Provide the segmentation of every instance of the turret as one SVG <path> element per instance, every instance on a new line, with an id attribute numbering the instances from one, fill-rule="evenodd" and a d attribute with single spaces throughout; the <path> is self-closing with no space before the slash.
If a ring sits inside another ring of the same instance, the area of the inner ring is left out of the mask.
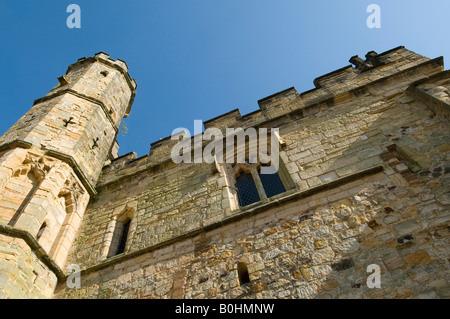
<path id="1" fill-rule="evenodd" d="M 68 67 L 66 74 L 58 77 L 59 83 L 45 96 L 35 101 L 32 108 L 0 138 L 0 224 L 12 231 L 17 230 L 28 232 L 44 250 L 59 266 L 63 266 L 89 200 L 96 193 L 95 186 L 103 166 L 113 150 L 120 124 L 123 118 L 128 116 L 135 96 L 136 82 L 129 76 L 127 64 L 120 60 L 112 60 L 106 53 L 98 53 L 93 57 L 80 59 Z"/>
<path id="2" fill-rule="evenodd" d="M 98 53 L 93 57 L 80 59 L 69 67 L 65 75 L 58 77 L 59 83 L 45 96 L 35 101 L 33 107 L 14 125 L 0 139 L 0 145 L 15 142 L 23 142 L 46 151 L 52 156 L 60 159 L 71 164 L 84 179 L 85 186 L 92 192 L 104 163 L 108 156 L 115 140 L 121 120 L 129 115 L 135 94 L 136 82 L 128 76 L 126 63 L 120 60 L 113 61 L 106 53 Z"/>

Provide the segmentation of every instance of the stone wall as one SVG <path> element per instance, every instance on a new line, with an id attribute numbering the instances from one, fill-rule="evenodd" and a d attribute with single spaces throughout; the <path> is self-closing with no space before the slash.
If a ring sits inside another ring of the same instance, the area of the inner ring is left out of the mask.
<path id="1" fill-rule="evenodd" d="M 269 208 L 223 226 L 128 258 L 93 268 L 81 274 L 81 289 L 65 289 L 63 284 L 56 292 L 55 298 L 316 298 L 368 298 L 449 297 L 448 282 L 448 212 L 433 194 L 433 188 L 420 189 L 410 186 L 396 186 L 396 181 L 383 172 L 359 176 L 330 190 L 318 192 L 302 199 L 295 198 L 281 205 Z M 367 268 L 371 263 L 381 267 L 381 289 L 369 289 L 366 284 Z M 246 263 L 251 282 L 240 286 L 237 271 L 238 261 Z M 449 176 L 431 178 L 425 176 L 420 179 L 428 186 L 441 182 Z"/>
<path id="2" fill-rule="evenodd" d="M 45 259 L 45 252 L 39 248 L 39 245 L 25 232 L 21 232 L 6 226 L 0 226 L 0 299 L 34 299 L 51 298 L 57 283 L 58 275 L 61 279 L 63 275 L 49 259 Z"/>
<path id="3" fill-rule="evenodd" d="M 174 142 L 167 138 L 153 144 L 150 155 L 138 158 L 132 153 L 116 159 L 105 167 L 97 185 L 98 195 L 91 200 L 67 263 L 79 265 L 82 270 L 82 288 L 67 289 L 62 280 L 54 298 L 307 298 L 366 298 L 449 297 L 448 232 L 449 208 L 450 139 L 448 120 L 448 95 L 450 83 L 441 58 L 430 60 L 401 47 L 381 54 L 368 54 L 365 60 L 354 60 L 355 67 L 345 67 L 315 80 L 316 89 L 300 94 L 292 88 L 259 101 L 262 110 L 241 117 L 238 109 L 206 122 L 204 127 L 271 127 L 280 129 L 281 147 L 280 158 L 295 187 L 287 192 L 243 208 L 233 209 L 223 173 L 215 164 L 174 164 L 169 157 Z M 132 217 L 125 253 L 107 259 L 116 219 L 125 213 Z M 367 268 L 372 263 L 382 268 L 381 288 L 371 289 L 366 286 Z M 237 272 L 239 261 L 247 265 L 251 283 L 240 285 Z"/>

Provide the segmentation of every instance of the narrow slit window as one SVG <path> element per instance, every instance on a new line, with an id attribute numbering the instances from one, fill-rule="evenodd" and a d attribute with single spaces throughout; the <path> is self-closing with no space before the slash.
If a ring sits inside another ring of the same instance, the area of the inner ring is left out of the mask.
<path id="1" fill-rule="evenodd" d="M 239 262 L 237 267 L 239 280 L 240 285 L 243 285 L 249 283 L 250 281 L 247 265 L 245 263 L 241 262 Z"/>
<path id="2" fill-rule="evenodd" d="M 267 197 L 269 198 L 276 195 L 280 194 L 286 191 L 286 190 L 279 176 L 276 172 L 272 174 L 261 174 L 261 172 L 259 169 L 258 173 L 265 192 Z"/>
<path id="3" fill-rule="evenodd" d="M 238 192 L 238 197 L 240 206 L 246 206 L 256 202 L 261 201 L 255 183 L 251 174 L 241 173 L 236 179 L 236 185 Z"/>
<path id="4" fill-rule="evenodd" d="M 123 224 L 123 230 L 122 230 L 120 239 L 119 244 L 117 249 L 116 254 L 120 254 L 124 252 L 125 250 L 127 240 L 129 229 L 130 224 L 131 220 L 128 220 L 127 222 Z"/>
<path id="5" fill-rule="evenodd" d="M 39 240 L 42 236 L 47 227 L 47 223 L 45 221 L 41 226 L 36 236 L 36 240 L 39 241 Z"/>

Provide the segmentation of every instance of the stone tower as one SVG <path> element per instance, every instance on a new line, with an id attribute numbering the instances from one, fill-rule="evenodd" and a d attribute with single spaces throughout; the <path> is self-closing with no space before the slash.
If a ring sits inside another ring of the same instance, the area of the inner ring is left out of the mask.
<path id="1" fill-rule="evenodd" d="M 48 297 L 53 291 L 58 275 L 58 268 L 62 269 L 90 198 L 96 193 L 95 185 L 106 160 L 115 157 L 115 141 L 122 119 L 128 116 L 135 96 L 136 82 L 128 76 L 126 63 L 120 60 L 113 61 L 106 53 L 98 53 L 93 57 L 80 59 L 69 67 L 65 75 L 58 77 L 59 83 L 45 96 L 35 101 L 32 108 L 0 138 L 0 244 L 8 246 L 7 257 L 1 258 L 0 293 L 7 297 Z"/>

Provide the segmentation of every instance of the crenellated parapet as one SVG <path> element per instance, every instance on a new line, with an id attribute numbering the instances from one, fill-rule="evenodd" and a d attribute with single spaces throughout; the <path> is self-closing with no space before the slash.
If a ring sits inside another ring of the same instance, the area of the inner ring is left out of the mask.
<path id="1" fill-rule="evenodd" d="M 307 118 L 322 110 L 365 95 L 376 96 L 386 94 L 385 85 L 391 82 L 408 81 L 424 77 L 417 72 L 418 68 L 426 73 L 437 73 L 443 70 L 443 58 L 430 59 L 400 46 L 379 54 L 374 51 L 367 52 L 364 59 L 354 56 L 349 60 L 352 64 L 318 77 L 313 82 L 316 88 L 300 93 L 293 87 L 258 100 L 259 109 L 248 114 L 242 115 L 239 109 L 234 109 L 226 113 L 203 122 L 205 130 L 209 128 L 219 128 L 224 134 L 226 128 L 275 127 L 292 119 Z M 152 143 L 149 154 L 141 158 L 127 157 L 128 160 L 121 158 L 120 165 L 115 164 L 115 160 L 106 166 L 99 184 L 100 185 L 114 181 L 116 174 L 126 176 L 128 162 L 131 166 L 129 172 L 156 166 L 165 161 L 170 161 L 170 151 L 177 142 L 169 136 Z"/>

